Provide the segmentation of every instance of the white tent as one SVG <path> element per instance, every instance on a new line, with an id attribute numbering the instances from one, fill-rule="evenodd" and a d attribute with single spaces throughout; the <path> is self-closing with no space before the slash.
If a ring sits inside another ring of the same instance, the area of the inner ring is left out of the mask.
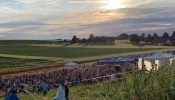
<path id="1" fill-rule="evenodd" d="M 74 62 L 71 61 L 66 64 L 64 65 L 67 66 L 77 66 L 78 64 Z"/>
<path id="2" fill-rule="evenodd" d="M 155 67 L 155 71 L 156 70 L 161 66 L 167 64 L 167 63 L 170 64 L 170 59 L 171 59 L 175 56 L 173 55 L 167 54 L 160 52 L 158 52 L 149 57 L 145 57 L 144 59 L 145 61 L 144 62 L 146 66 L 147 71 L 148 70 L 151 70 L 152 69 L 152 65 L 156 66 Z"/>
<path id="3" fill-rule="evenodd" d="M 143 60 L 142 62 L 143 58 L 139 58 L 138 61 L 138 70 L 141 70 L 143 66 Z"/>
<path id="4" fill-rule="evenodd" d="M 174 55 L 166 54 L 159 51 L 159 52 L 156 53 L 149 57 L 146 57 L 143 59 L 148 60 L 162 60 L 169 59 L 174 57 Z"/>

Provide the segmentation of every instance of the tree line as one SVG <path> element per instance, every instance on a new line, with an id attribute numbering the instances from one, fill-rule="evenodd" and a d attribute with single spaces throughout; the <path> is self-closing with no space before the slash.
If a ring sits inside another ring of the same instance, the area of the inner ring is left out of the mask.
<path id="1" fill-rule="evenodd" d="M 131 34 L 123 33 L 118 36 L 114 37 L 100 36 L 95 36 L 94 34 L 90 34 L 89 37 L 89 38 L 85 39 L 87 38 L 81 38 L 83 39 L 78 38 L 75 34 L 73 37 L 71 41 L 71 43 L 100 43 L 107 44 L 105 43 L 111 44 L 115 43 L 115 40 L 130 40 L 131 43 L 139 43 L 141 41 L 147 42 L 151 42 L 155 39 L 161 37 L 166 38 L 171 37 L 175 37 L 175 30 L 170 37 L 169 34 L 167 32 L 163 32 L 165 33 L 161 36 L 158 36 L 157 33 L 151 34 L 149 33 L 146 37 L 145 33 L 140 34 L 142 35 L 135 34 Z"/>
<path id="2" fill-rule="evenodd" d="M 99 36 L 95 36 L 94 34 L 90 34 L 88 39 L 84 38 L 80 39 L 81 38 L 76 38 L 78 37 L 74 35 L 71 42 L 74 43 L 92 43 L 105 44 L 114 44 L 116 39 L 115 37 Z"/>
<path id="3" fill-rule="evenodd" d="M 150 33 L 146 36 L 145 37 L 145 33 L 142 33 L 140 37 L 138 34 L 134 34 L 128 35 L 128 39 L 130 39 L 130 42 L 135 43 L 139 43 L 140 41 L 147 42 L 151 42 L 155 39 L 162 37 L 163 38 L 175 37 L 175 30 L 170 37 L 169 34 L 166 32 L 164 32 L 162 36 L 158 36 L 157 33 L 154 33 L 152 36 Z"/>

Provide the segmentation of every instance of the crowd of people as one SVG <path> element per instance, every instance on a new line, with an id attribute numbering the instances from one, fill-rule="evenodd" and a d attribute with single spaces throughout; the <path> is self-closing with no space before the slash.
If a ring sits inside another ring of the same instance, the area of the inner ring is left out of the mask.
<path id="1" fill-rule="evenodd" d="M 22 92 L 26 93 L 27 90 L 29 90 L 32 92 L 43 92 L 43 95 L 47 95 L 47 91 L 53 88 L 56 88 L 61 84 L 65 83 L 69 85 L 77 85 L 89 83 L 93 83 L 117 77 L 123 75 L 119 73 L 121 72 L 121 68 L 117 67 L 114 65 L 100 65 L 102 66 L 94 65 L 85 65 L 81 66 L 78 66 L 74 68 L 68 69 L 63 69 L 51 71 L 49 71 L 41 73 L 30 73 L 18 76 L 13 76 L 6 78 L 0 78 L 0 89 L 7 94 L 12 93 L 12 92 L 15 93 L 18 91 L 22 91 Z"/>

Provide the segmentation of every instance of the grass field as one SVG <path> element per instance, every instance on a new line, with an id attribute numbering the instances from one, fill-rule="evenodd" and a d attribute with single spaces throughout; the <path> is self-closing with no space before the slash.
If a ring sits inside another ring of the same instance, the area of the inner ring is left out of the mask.
<path id="1" fill-rule="evenodd" d="M 0 53 L 4 54 L 19 55 L 33 56 L 48 57 L 68 58 L 76 58 L 87 57 L 98 56 L 111 54 L 115 54 L 131 52 L 131 53 L 133 52 L 155 50 L 162 49 L 160 48 L 86 48 L 78 47 L 80 48 L 74 47 L 48 47 L 30 46 L 1 46 Z"/>
<path id="2" fill-rule="evenodd" d="M 174 75 L 175 69 L 175 65 L 174 67 L 170 66 L 165 66 L 156 72 L 152 71 L 148 74 L 147 74 L 143 72 L 134 72 L 131 74 L 126 74 L 122 77 L 114 80 L 112 80 L 101 82 L 94 84 L 75 86 L 71 87 L 70 90 L 70 100 L 174 100 L 175 98 L 175 88 L 174 90 L 175 84 L 175 73 Z M 47 96 L 43 97 L 41 92 L 36 94 L 29 93 L 26 95 L 22 93 L 18 94 L 20 100 L 50 100 L 56 95 L 57 89 L 53 89 L 49 91 Z M 0 100 L 3 100 L 4 97 L 1 97 Z"/>
<path id="3" fill-rule="evenodd" d="M 15 45 L 28 44 L 42 44 L 53 43 L 51 41 L 45 40 L 0 40 L 0 45 Z"/>
<path id="4" fill-rule="evenodd" d="M 44 65 L 57 64 L 63 64 L 69 61 L 78 61 L 76 62 L 87 61 L 96 60 L 105 58 L 121 56 L 129 55 L 133 54 L 144 53 L 161 50 L 167 50 L 174 49 L 174 47 L 158 46 L 148 46 L 136 45 L 126 44 L 106 45 L 96 45 L 80 44 L 68 45 L 48 44 L 34 44 L 30 45 L 1 45 L 0 48 L 0 66 L 1 70 L 0 71 L 7 71 L 19 69 L 27 67 L 32 67 Z"/>
<path id="5" fill-rule="evenodd" d="M 0 70 L 3 71 L 8 71 L 8 69 L 11 70 L 15 70 L 17 68 L 24 68 L 25 65 L 25 68 L 29 67 L 33 67 L 38 65 L 42 66 L 51 65 L 55 63 L 55 62 L 50 60 L 36 59 L 26 59 L 14 58 L 4 57 L 0 57 Z"/>

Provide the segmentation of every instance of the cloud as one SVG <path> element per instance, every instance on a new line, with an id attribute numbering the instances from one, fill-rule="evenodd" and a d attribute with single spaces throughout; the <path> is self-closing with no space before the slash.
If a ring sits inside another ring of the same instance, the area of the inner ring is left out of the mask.
<path id="1" fill-rule="evenodd" d="M 0 23 L 0 27 L 3 28 L 15 28 L 27 26 L 42 26 L 46 24 L 39 22 L 10 22 L 8 23 Z"/>
<path id="2" fill-rule="evenodd" d="M 125 18 L 121 19 L 114 19 L 109 21 L 96 23 L 92 24 L 89 24 L 83 25 L 76 29 L 73 29 L 73 31 L 76 31 L 81 30 L 86 31 L 90 33 L 92 33 L 96 35 L 112 36 L 116 36 L 122 33 L 126 33 L 131 34 L 135 33 L 140 34 L 144 32 L 147 33 L 151 33 L 158 32 L 160 34 L 164 33 L 162 32 L 167 32 L 172 33 L 170 32 L 174 31 L 175 23 L 175 18 Z M 89 31 L 90 30 L 92 31 Z"/>
<path id="3" fill-rule="evenodd" d="M 52 4 L 59 3 L 61 1 L 59 0 L 14 0 L 14 1 L 19 3 L 26 4 L 26 5 L 29 4 L 31 5 L 32 4 L 42 3 L 47 4 Z"/>
<path id="4" fill-rule="evenodd" d="M 4 35 L 0 35 L 0 38 L 4 38 L 5 36 Z"/>
<path id="5" fill-rule="evenodd" d="M 122 0 L 122 4 L 127 5 L 127 8 L 118 9 L 112 10 L 101 8 L 107 4 L 101 2 L 102 0 L 0 0 L 0 14 L 1 12 L 0 21 L 0 35 L 2 35 L 1 39 L 3 38 L 14 39 L 12 38 L 18 39 L 16 38 L 23 39 L 31 38 L 38 39 L 48 39 L 46 38 L 53 39 L 58 37 L 61 38 L 72 38 L 73 35 L 77 35 L 79 37 L 86 37 L 92 33 L 98 35 L 106 35 L 110 36 L 113 35 L 117 35 L 123 32 L 131 33 L 154 32 L 160 32 L 160 34 L 165 31 L 170 32 L 174 30 L 175 24 L 175 14 L 174 7 L 175 1 L 171 0 L 169 2 L 162 0 L 145 0 L 147 1 L 139 0 Z"/>

